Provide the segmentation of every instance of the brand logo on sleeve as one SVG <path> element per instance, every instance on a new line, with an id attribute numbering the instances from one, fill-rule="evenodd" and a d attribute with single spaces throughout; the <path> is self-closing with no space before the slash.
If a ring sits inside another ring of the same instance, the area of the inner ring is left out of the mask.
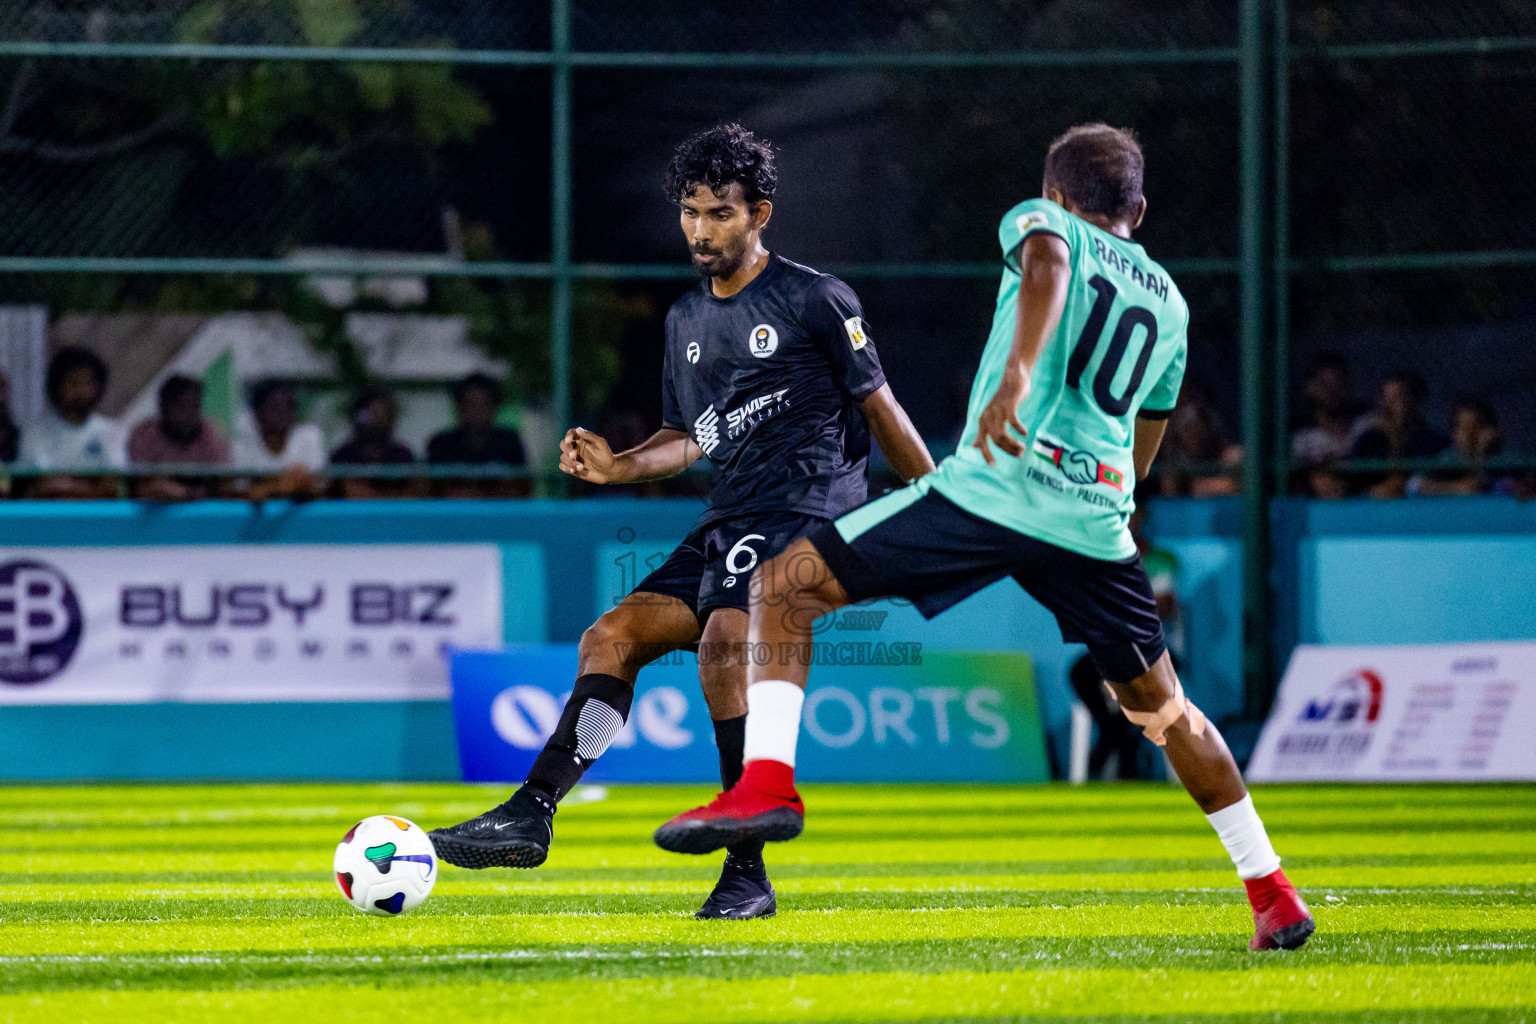
<path id="1" fill-rule="evenodd" d="M 760 324 L 754 328 L 749 336 L 749 348 L 753 356 L 757 358 L 767 358 L 775 352 L 778 345 L 778 336 L 775 328 L 767 324 Z"/>
<path id="2" fill-rule="evenodd" d="M 692 364 L 697 364 L 700 358 L 701 352 L 700 345 L 696 342 L 691 342 L 687 345 L 686 352 L 686 358 Z"/>
<path id="3" fill-rule="evenodd" d="M 844 326 L 849 338 L 851 346 L 855 351 L 861 350 L 868 344 L 870 340 L 860 317 L 855 316 L 844 321 Z"/>
<path id="4" fill-rule="evenodd" d="M 1017 231 L 1022 235 L 1034 229 L 1048 227 L 1048 222 L 1044 213 L 1037 211 L 1033 211 L 1018 216 L 1016 220 Z"/>

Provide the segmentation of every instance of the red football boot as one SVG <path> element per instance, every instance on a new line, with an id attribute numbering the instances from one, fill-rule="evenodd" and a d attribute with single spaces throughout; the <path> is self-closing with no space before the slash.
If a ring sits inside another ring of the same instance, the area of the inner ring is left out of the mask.
<path id="1" fill-rule="evenodd" d="M 784 841 L 795 838 L 804 828 L 804 806 L 794 786 L 792 767 L 770 759 L 747 762 L 741 778 L 729 792 L 720 794 L 706 806 L 685 812 L 659 827 L 653 836 L 657 845 L 670 852 L 704 854 L 744 841 Z"/>
<path id="2" fill-rule="evenodd" d="M 1269 875 L 1244 882 L 1255 919 L 1256 932 L 1249 944 L 1249 950 L 1296 949 L 1305 943 L 1315 930 L 1315 921 L 1308 908 L 1282 870 L 1278 869 Z"/>

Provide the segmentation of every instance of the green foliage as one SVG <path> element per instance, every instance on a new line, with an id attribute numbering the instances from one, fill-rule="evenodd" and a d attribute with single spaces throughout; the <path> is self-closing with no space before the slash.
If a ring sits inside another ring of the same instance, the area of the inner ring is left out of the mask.
<path id="1" fill-rule="evenodd" d="M 407 138 L 427 153 L 450 142 L 467 140 L 493 119 L 489 108 L 474 90 L 455 81 L 451 66 L 438 63 L 348 63 L 301 61 L 261 61 L 198 67 L 197 115 L 219 155 L 251 154 L 303 172 L 317 169 L 358 143 L 384 135 Z M 205 0 L 187 13 L 179 24 L 181 42 L 210 43 L 219 41 L 228 21 L 236 17 L 290 21 L 304 45 L 326 48 L 348 45 L 365 26 L 367 9 L 394 6 L 382 0 L 360 3 L 355 0 Z"/>

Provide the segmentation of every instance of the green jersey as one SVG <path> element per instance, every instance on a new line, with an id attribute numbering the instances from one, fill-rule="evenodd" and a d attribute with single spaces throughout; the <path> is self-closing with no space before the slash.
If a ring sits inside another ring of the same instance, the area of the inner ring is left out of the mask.
<path id="1" fill-rule="evenodd" d="M 970 395 L 966 426 L 957 451 L 921 482 L 974 514 L 1052 544 L 1094 558 L 1119 561 L 1137 553 L 1126 523 L 1134 506 L 1134 419 L 1167 417 L 1177 400 L 1186 363 L 1188 309 L 1168 274 L 1134 242 L 1107 233 L 1043 198 L 1016 205 L 1002 220 L 999 233 L 1005 264 L 992 327 Z M 978 433 L 978 418 L 1000 384 L 1013 343 L 1020 286 L 1020 246 L 1035 231 L 1058 235 L 1070 249 L 1071 278 L 1060 324 L 1041 352 L 1018 417 L 1028 432 L 1024 456 L 1010 456 L 990 446 L 997 465 L 989 466 L 972 444 Z"/>

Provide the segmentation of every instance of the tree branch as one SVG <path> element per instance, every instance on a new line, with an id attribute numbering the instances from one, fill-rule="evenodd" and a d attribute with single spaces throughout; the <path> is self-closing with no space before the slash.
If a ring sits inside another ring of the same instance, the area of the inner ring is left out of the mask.
<path id="1" fill-rule="evenodd" d="M 66 163 L 86 163 L 117 155 L 142 146 L 184 124 L 187 116 L 184 108 L 177 107 L 144 128 L 103 142 L 88 145 L 70 146 L 11 137 L 7 133 L 0 136 L 0 154 L 32 156 L 47 161 Z"/>

